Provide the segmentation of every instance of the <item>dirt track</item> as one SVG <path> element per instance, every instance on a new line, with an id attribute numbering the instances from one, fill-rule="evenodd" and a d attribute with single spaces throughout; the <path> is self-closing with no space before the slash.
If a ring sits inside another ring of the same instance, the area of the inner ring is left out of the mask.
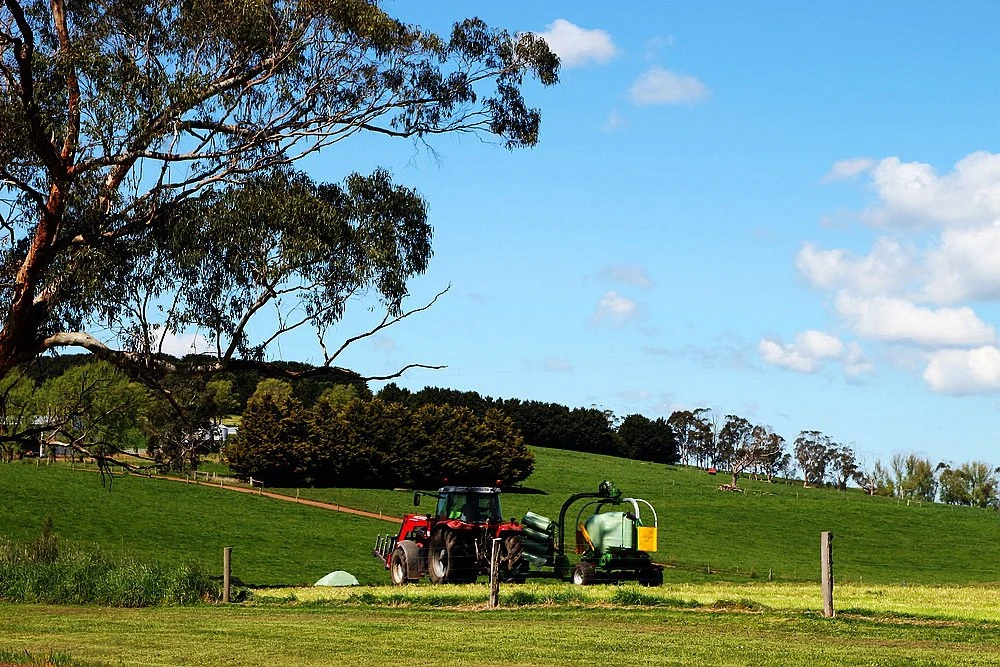
<path id="1" fill-rule="evenodd" d="M 279 500 L 305 505 L 371 518 L 387 521 L 399 524 L 400 517 L 351 508 L 340 505 L 305 499 L 292 497 L 286 495 L 269 492 L 258 489 L 235 486 L 225 486 L 221 483 L 216 483 L 156 475 L 150 475 L 149 477 L 183 483 L 192 484 L 272 498 Z"/>

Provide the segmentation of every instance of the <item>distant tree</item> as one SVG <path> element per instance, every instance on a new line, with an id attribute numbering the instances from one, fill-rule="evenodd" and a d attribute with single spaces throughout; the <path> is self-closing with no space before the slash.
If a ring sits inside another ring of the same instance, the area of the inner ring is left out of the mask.
<path id="1" fill-rule="evenodd" d="M 747 419 L 734 415 L 727 415 L 726 420 L 719 432 L 718 438 L 720 449 L 724 449 L 728 458 L 728 469 L 731 475 L 731 487 L 738 488 L 738 479 L 745 471 L 757 469 L 767 461 L 775 461 L 783 445 L 783 439 L 774 436 L 769 427 L 753 426 Z"/>
<path id="2" fill-rule="evenodd" d="M 792 455 L 785 450 L 785 439 L 773 431 L 769 426 L 758 425 L 754 427 L 752 436 L 758 455 L 752 467 L 756 469 L 756 473 L 765 478 L 767 482 L 772 482 L 775 476 L 788 473 L 792 467 Z"/>
<path id="3" fill-rule="evenodd" d="M 376 395 L 377 398 L 388 403 L 397 403 L 409 405 L 413 394 L 407 389 L 399 387 L 395 382 L 390 382 L 383 387 Z"/>
<path id="4" fill-rule="evenodd" d="M 953 468 L 943 463 L 938 466 L 938 474 L 940 501 L 945 504 L 962 505 L 972 505 L 972 500 L 968 479 L 961 470 Z"/>
<path id="5" fill-rule="evenodd" d="M 706 426 L 698 417 L 695 411 L 682 410 L 673 412 L 668 419 L 668 423 L 673 431 L 678 447 L 679 459 L 686 464 L 690 464 L 693 459 L 697 462 L 700 444 L 704 439 L 703 430 Z"/>
<path id="6" fill-rule="evenodd" d="M 122 450 L 136 448 L 144 439 L 138 424 L 149 407 L 150 395 L 145 387 L 131 380 L 106 361 L 96 361 L 83 365 L 72 367 L 58 377 L 48 380 L 39 388 L 35 406 L 44 422 L 50 437 L 95 460 L 103 472 L 117 463 L 112 457 Z"/>
<path id="7" fill-rule="evenodd" d="M 943 463 L 938 466 L 939 473 L 938 480 L 940 499 L 943 503 L 984 507 L 996 506 L 998 502 L 998 470 L 981 461 L 972 461 L 955 468 Z"/>
<path id="8" fill-rule="evenodd" d="M 308 480 L 310 476 L 309 464 L 314 459 L 314 448 L 309 439 L 309 420 L 306 412 L 298 400 L 278 393 L 260 392 L 251 398 L 243 415 L 239 434 L 227 441 L 222 450 L 223 456 L 233 472 L 244 479 L 251 477 L 266 480 L 270 486 L 294 486 Z"/>
<path id="9" fill-rule="evenodd" d="M 821 486 L 825 480 L 831 445 L 830 438 L 818 431 L 801 431 L 794 443 L 794 452 L 796 460 L 803 473 L 803 486 Z"/>
<path id="10" fill-rule="evenodd" d="M 998 499 L 998 470 L 981 461 L 974 461 L 962 464 L 961 471 L 969 482 L 971 504 L 978 507 L 985 507 L 996 506 Z"/>
<path id="11" fill-rule="evenodd" d="M 897 490 L 901 492 L 901 497 L 910 498 L 931 502 L 936 499 L 938 483 L 935 475 L 934 468 L 929 460 L 912 453 L 905 456 L 904 461 L 904 475 L 901 487 Z"/>
<path id="12" fill-rule="evenodd" d="M 663 418 L 652 420 L 642 415 L 633 414 L 626 417 L 618 427 L 617 433 L 621 441 L 624 453 L 629 458 L 659 463 L 672 464 L 678 462 L 677 444 L 673 430 Z"/>
<path id="13" fill-rule="evenodd" d="M 828 453 L 830 468 L 834 477 L 834 482 L 837 488 L 842 491 L 847 489 L 847 485 L 850 480 L 854 479 L 859 467 L 854 449 L 848 445 L 839 445 L 833 444 Z"/>
<path id="14" fill-rule="evenodd" d="M 869 495 L 894 496 L 895 488 L 891 474 L 883 465 L 880 460 L 876 460 L 871 464 L 864 462 L 859 463 L 858 467 L 853 476 L 854 481 Z"/>

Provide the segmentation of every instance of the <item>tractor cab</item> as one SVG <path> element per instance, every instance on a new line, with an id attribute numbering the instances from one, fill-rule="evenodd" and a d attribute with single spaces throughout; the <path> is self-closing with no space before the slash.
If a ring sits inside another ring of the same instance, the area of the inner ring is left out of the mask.
<path id="1" fill-rule="evenodd" d="M 436 513 L 436 518 L 440 520 L 456 519 L 469 523 L 499 523 L 503 521 L 500 504 L 499 489 L 492 487 L 470 487 L 448 486 L 440 489 L 437 495 L 438 499 Z"/>

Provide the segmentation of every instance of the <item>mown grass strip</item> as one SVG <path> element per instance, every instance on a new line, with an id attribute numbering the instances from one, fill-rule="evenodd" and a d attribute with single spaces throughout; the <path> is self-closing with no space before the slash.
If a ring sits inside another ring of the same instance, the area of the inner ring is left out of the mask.
<path id="1" fill-rule="evenodd" d="M 503 609 L 366 607 L 208 606 L 140 610 L 0 605 L 0 642 L 10 650 L 71 650 L 75 658 L 125 666 L 182 664 L 309 667 L 321 665 L 396 665 L 404 667 L 432 664 L 444 667 L 474 664 L 489 667 L 565 666 L 586 664 L 669 665 L 899 665 L 989 666 L 1000 662 L 1000 624 L 960 622 L 945 625 L 858 617 L 823 619 L 814 614 L 717 612 L 668 608 L 543 606 Z"/>

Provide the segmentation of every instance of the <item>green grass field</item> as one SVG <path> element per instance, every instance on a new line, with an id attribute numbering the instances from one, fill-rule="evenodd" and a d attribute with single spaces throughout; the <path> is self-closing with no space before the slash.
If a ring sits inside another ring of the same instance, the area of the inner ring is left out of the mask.
<path id="1" fill-rule="evenodd" d="M 351 605 L 198 607 L 133 610 L 0 604 L 0 628 L 4 648 L 42 654 L 52 651 L 67 653 L 82 664 L 155 666 L 162 665 L 363 665 L 438 666 L 479 665 L 505 667 L 545 665 L 844 665 L 995 665 L 1000 659 L 1000 625 L 972 620 L 937 621 L 911 617 L 843 614 L 831 621 L 810 613 L 775 611 L 745 612 L 597 606 L 546 606 L 494 610 L 472 607 L 445 609 Z"/>
<path id="2" fill-rule="evenodd" d="M 311 584 L 332 570 L 346 569 L 365 581 L 381 581 L 385 571 L 370 553 L 375 536 L 392 524 L 219 489 L 139 477 L 116 477 L 110 491 L 102 486 L 98 475 L 61 466 L 0 465 L 0 534 L 23 541 L 37 534 L 45 517 L 51 516 L 59 539 L 128 553 L 137 558 L 167 562 L 190 559 L 199 562 L 210 572 L 221 574 L 223 546 L 233 547 L 233 576 L 248 584 L 261 586 Z"/>
<path id="3" fill-rule="evenodd" d="M 536 472 L 524 483 L 525 491 L 504 494 L 504 513 L 519 518 L 529 509 L 555 519 L 564 500 L 575 492 L 595 490 L 602 479 L 612 479 L 627 495 L 645 498 L 655 506 L 660 520 L 658 561 L 675 565 L 667 580 L 701 580 L 710 567 L 714 577 L 745 578 L 792 580 L 819 578 L 819 534 L 825 530 L 833 531 L 837 579 L 843 581 L 876 582 L 948 583 L 1000 581 L 1000 561 L 993 556 L 1000 539 L 1000 517 L 995 511 L 867 496 L 857 490 L 803 489 L 801 485 L 740 480 L 745 493 L 721 492 L 716 487 L 729 479 L 692 468 L 659 465 L 536 447 Z M 400 515 L 413 510 L 411 492 L 355 489 L 301 489 L 302 496 Z M 429 511 L 434 499 L 427 498 L 422 508 Z"/>
<path id="4" fill-rule="evenodd" d="M 95 474 L 60 466 L 0 465 L 0 535 L 26 540 L 37 534 L 45 516 L 52 516 L 60 540 L 127 552 L 135 557 L 165 562 L 193 559 L 220 573 L 222 546 L 234 548 L 234 575 L 249 585 L 287 587 L 257 589 L 251 602 L 238 605 L 129 609 L 0 604 L 0 653 L 69 654 L 74 666 L 151 665 L 580 665 L 987 665 L 1000 664 L 1000 586 L 980 582 L 1000 581 L 1000 565 L 993 556 L 1000 518 L 994 512 L 866 497 L 860 493 L 743 481 L 747 493 L 718 492 L 719 479 L 698 471 L 539 448 L 536 472 L 521 491 L 504 495 L 506 514 L 519 517 L 528 509 L 554 517 L 568 494 L 593 488 L 610 477 L 628 494 L 649 499 L 660 513 L 660 561 L 670 563 L 663 587 L 652 589 L 606 586 L 583 588 L 548 581 L 503 587 L 500 610 L 485 609 L 486 585 L 365 587 L 358 589 L 286 588 L 310 583 L 333 569 L 347 569 L 366 583 L 385 583 L 387 574 L 369 552 L 376 533 L 393 530 L 393 524 L 215 488 L 136 477 L 116 477 L 110 493 Z M 289 489 L 284 492 L 396 515 L 412 510 L 411 491 Z M 834 530 L 837 619 L 821 619 L 818 579 L 819 531 Z"/>
<path id="5" fill-rule="evenodd" d="M 548 449 L 536 449 L 536 471 L 520 490 L 503 496 L 505 514 L 519 518 L 529 509 L 555 518 L 563 501 L 573 492 L 595 490 L 602 479 L 611 478 L 628 495 L 646 498 L 656 507 L 660 520 L 658 561 L 672 565 L 665 574 L 668 582 L 731 580 L 818 580 L 819 532 L 833 530 L 837 581 L 843 582 L 937 584 L 1000 581 L 1000 561 L 993 556 L 1000 539 L 1000 518 L 995 511 L 867 497 L 855 489 L 848 492 L 742 480 L 746 493 L 718 492 L 722 479 L 691 468 L 666 466 Z M 37 532 L 45 515 L 52 515 L 60 538 L 123 549 L 138 557 L 198 560 L 211 571 L 221 571 L 221 547 L 234 547 L 234 575 L 249 584 L 263 586 L 311 583 L 331 570 L 342 569 L 353 573 L 364 583 L 384 583 L 387 575 L 370 552 L 376 534 L 394 531 L 393 524 L 216 489 L 136 477 L 117 477 L 110 492 L 101 486 L 98 475 L 68 470 L 65 466 L 0 465 L 0 534 L 24 540 Z M 413 509 L 410 491 L 355 489 L 283 489 L 285 493 L 398 516 Z M 426 497 L 421 509 L 429 512 L 434 500 Z"/>

